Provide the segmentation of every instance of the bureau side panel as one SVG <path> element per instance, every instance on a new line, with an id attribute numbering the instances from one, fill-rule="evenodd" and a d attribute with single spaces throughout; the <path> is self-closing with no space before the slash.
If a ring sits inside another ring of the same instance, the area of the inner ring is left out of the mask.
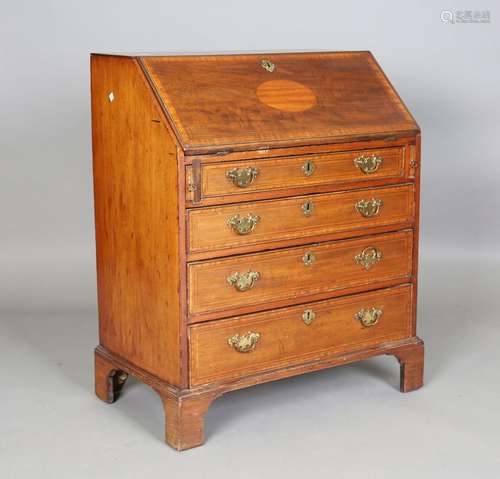
<path id="1" fill-rule="evenodd" d="M 181 273 L 180 260 L 177 147 L 163 119 L 155 98 L 136 60 L 131 58 L 92 55 L 91 60 L 92 122 L 94 184 L 100 344 L 106 348 L 141 368 L 177 386 L 181 385 L 181 354 L 183 338 L 181 323 L 180 277 Z"/>

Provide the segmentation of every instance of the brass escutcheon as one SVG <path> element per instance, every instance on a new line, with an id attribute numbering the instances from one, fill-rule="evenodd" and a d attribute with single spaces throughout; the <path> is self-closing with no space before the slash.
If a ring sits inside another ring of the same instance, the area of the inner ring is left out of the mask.
<path id="1" fill-rule="evenodd" d="M 307 201 L 301 205 L 301 207 L 302 211 L 305 216 L 311 216 L 314 210 L 314 203 L 311 201 Z"/>
<path id="2" fill-rule="evenodd" d="M 362 252 L 356 255 L 355 258 L 356 263 L 361 264 L 367 270 L 371 268 L 375 264 L 382 259 L 382 252 L 374 247 L 368 247 L 364 249 L 363 248 Z"/>
<path id="3" fill-rule="evenodd" d="M 241 353 L 245 353 L 253 351 L 260 339 L 261 334 L 257 332 L 251 332 L 251 331 L 241 336 L 236 334 L 229 338 L 227 343 L 237 351 Z"/>
<path id="4" fill-rule="evenodd" d="M 355 205 L 355 209 L 364 217 L 372 217 L 376 216 L 379 212 L 380 208 L 383 204 L 382 200 L 374 198 L 368 200 L 362 199 L 358 201 Z"/>
<path id="5" fill-rule="evenodd" d="M 374 307 L 368 309 L 362 309 L 355 314 L 355 319 L 359 320 L 364 327 L 369 327 L 373 326 L 378 323 L 380 318 L 382 314 L 382 310 Z"/>
<path id="6" fill-rule="evenodd" d="M 267 71 L 271 73 L 275 70 L 276 66 L 273 62 L 267 59 L 263 59 L 261 62 L 261 66 Z"/>
<path id="7" fill-rule="evenodd" d="M 240 273 L 238 272 L 234 273 L 227 278 L 228 283 L 233 286 L 237 291 L 244 292 L 250 290 L 255 284 L 255 283 L 261 276 L 259 272 L 249 271 L 245 273 Z"/>
<path id="8" fill-rule="evenodd" d="M 382 157 L 374 155 L 368 156 L 362 155 L 354 160 L 354 165 L 366 174 L 370 174 L 376 172 L 379 168 L 383 161 Z"/>
<path id="9" fill-rule="evenodd" d="M 316 260 L 316 256 L 314 252 L 310 251 L 306 251 L 302 258 L 304 265 L 308 266 L 312 265 L 315 261 Z"/>
<path id="10" fill-rule="evenodd" d="M 305 176 L 308 177 L 312 176 L 316 168 L 315 163 L 311 160 L 307 160 L 302 166 L 302 171 Z"/>
<path id="11" fill-rule="evenodd" d="M 236 186 L 243 188 L 247 187 L 252 184 L 255 178 L 259 173 L 258 168 L 252 167 L 247 167 L 245 168 L 235 168 L 231 169 L 226 172 L 226 177 Z"/>
<path id="12" fill-rule="evenodd" d="M 311 309 L 306 309 L 302 315 L 302 319 L 303 321 L 306 325 L 310 325 L 315 319 L 316 315 Z"/>
<path id="13" fill-rule="evenodd" d="M 248 213 L 247 215 L 242 217 L 238 214 L 232 216 L 228 218 L 227 223 L 237 234 L 241 235 L 245 235 L 251 233 L 260 220 L 259 216 L 252 213 Z"/>

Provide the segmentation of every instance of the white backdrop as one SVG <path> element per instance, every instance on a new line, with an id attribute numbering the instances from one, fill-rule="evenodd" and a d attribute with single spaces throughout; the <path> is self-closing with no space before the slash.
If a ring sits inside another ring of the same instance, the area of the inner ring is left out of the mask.
<path id="1" fill-rule="evenodd" d="M 500 178 L 499 136 L 500 130 L 500 31 L 493 2 L 469 2 L 467 9 L 477 11 L 490 10 L 491 24 L 448 24 L 441 21 L 441 10 L 465 10 L 462 4 L 394 1 L 374 2 L 292 1 L 182 1 L 34 1 L 19 0 L 3 4 L 0 22 L 2 112 L 0 116 L 1 160 L 0 212 L 2 231 L 0 238 L 0 304 L 5 308 L 49 307 L 53 308 L 84 307 L 95 304 L 89 82 L 89 53 L 120 51 L 261 50 L 277 49 L 372 50 L 422 129 L 423 149 L 422 182 L 422 255 L 499 255 L 500 230 L 498 185 Z"/>
<path id="2" fill-rule="evenodd" d="M 302 477 L 312 474 L 354 478 L 428 477 L 483 478 L 498 476 L 499 391 L 500 227 L 500 16 L 497 2 L 470 0 L 466 2 L 289 0 L 217 1 L 3 0 L 0 10 L 0 372 L 2 387 L 0 398 L 0 476 L 4 478 L 105 477 L 191 477 L 216 471 L 216 477 Z M 381 359 L 240 392 L 216 401 L 207 416 L 209 444 L 193 452 L 178 455 L 161 444 L 162 415 L 158 398 L 147 388 L 132 387 L 112 409 L 93 399 L 91 351 L 97 341 L 89 86 L 89 52 L 293 50 L 371 50 L 421 127 L 423 140 L 419 330 L 427 345 L 426 388 L 403 397 L 385 384 L 397 382 L 395 363 Z M 443 23 L 440 12 L 490 11 L 490 23 Z"/>

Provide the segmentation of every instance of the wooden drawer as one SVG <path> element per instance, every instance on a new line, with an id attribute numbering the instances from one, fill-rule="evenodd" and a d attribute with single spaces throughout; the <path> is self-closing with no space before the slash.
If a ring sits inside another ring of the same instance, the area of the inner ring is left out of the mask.
<path id="1" fill-rule="evenodd" d="M 290 303 L 319 298 L 307 298 L 316 294 L 323 294 L 354 287 L 372 287 L 382 281 L 406 281 L 412 274 L 412 249 L 413 231 L 408 231 L 363 237 L 359 239 L 331 242 L 250 255 L 242 255 L 225 259 L 192 263 L 188 264 L 189 312 L 191 316 L 210 313 L 206 319 L 231 313 L 236 314 L 279 306 L 282 301 Z M 201 320 L 191 317 L 192 322 Z"/>
<path id="2" fill-rule="evenodd" d="M 405 147 L 399 147 L 360 150 L 290 157 L 260 159 L 210 164 L 201 164 L 199 173 L 193 176 L 193 167 L 189 166 L 186 174 L 189 190 L 195 176 L 199 177 L 200 199 L 211 198 L 230 195 L 237 195 L 292 188 L 367 181 L 371 180 L 400 178 L 405 176 Z"/>
<path id="3" fill-rule="evenodd" d="M 349 231 L 412 222 L 414 215 L 414 187 L 412 183 L 402 186 L 358 190 L 318 195 L 311 195 L 281 200 L 272 200 L 217 207 L 189 210 L 188 215 L 188 230 L 189 250 L 191 254 L 269 243 L 273 242 Z M 363 201 L 379 201 L 381 206 L 371 210 L 369 204 L 364 211 L 359 204 Z M 364 216 L 364 214 L 373 214 L 373 216 Z"/>
<path id="4" fill-rule="evenodd" d="M 192 326 L 190 330 L 190 383 L 194 385 L 234 378 L 275 368 L 282 367 L 371 346 L 380 343 L 398 340 L 411 336 L 412 285 L 404 286 L 288 308 Z"/>

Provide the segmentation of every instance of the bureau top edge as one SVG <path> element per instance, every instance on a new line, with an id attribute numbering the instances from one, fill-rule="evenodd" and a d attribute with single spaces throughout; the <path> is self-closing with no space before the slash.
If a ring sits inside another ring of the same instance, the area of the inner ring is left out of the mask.
<path id="1" fill-rule="evenodd" d="M 242 160 L 251 160 L 271 158 L 292 157 L 345 152 L 360 150 L 370 150 L 399 147 L 404 147 L 416 144 L 420 131 L 413 132 L 400 132 L 396 134 L 386 135 L 378 135 L 373 137 L 351 138 L 342 140 L 321 142 L 304 144 L 259 146 L 252 149 L 235 149 L 231 148 L 223 149 L 211 152 L 202 152 L 183 151 L 183 160 L 186 165 L 190 165 L 197 161 L 204 163 L 211 163 Z"/>
<path id="2" fill-rule="evenodd" d="M 218 56 L 226 56 L 249 55 L 257 56 L 266 55 L 285 55 L 316 54 L 349 53 L 370 53 L 370 50 L 348 50 L 344 51 L 322 50 L 296 49 L 298 50 L 242 50 L 220 51 L 216 50 L 212 51 L 167 51 L 117 52 L 90 52 L 90 56 L 109 56 L 131 58 L 137 59 L 147 57 L 195 57 Z"/>
<path id="3" fill-rule="evenodd" d="M 194 159 L 219 161 L 239 159 L 264 158 L 271 157 L 305 155 L 317 153 L 325 153 L 367 149 L 384 148 L 414 144 L 416 139 L 420 134 L 420 128 L 412 130 L 382 133 L 374 133 L 370 135 L 355 135 L 333 138 L 298 139 L 285 142 L 270 142 L 264 145 L 260 143 L 235 145 L 215 145 L 211 147 L 197 148 L 186 148 L 181 145 L 185 162 L 190 165 Z"/>

